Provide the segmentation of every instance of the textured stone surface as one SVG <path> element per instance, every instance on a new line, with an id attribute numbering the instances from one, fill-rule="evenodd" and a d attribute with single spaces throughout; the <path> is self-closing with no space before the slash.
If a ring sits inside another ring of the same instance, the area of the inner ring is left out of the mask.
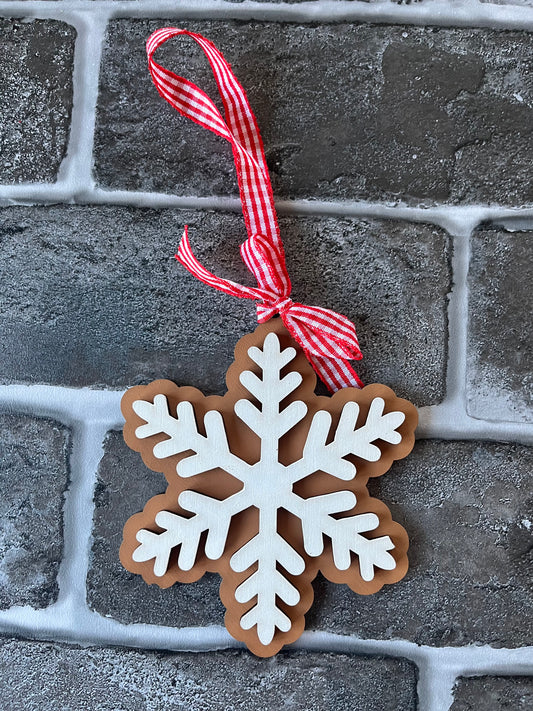
<path id="1" fill-rule="evenodd" d="M 8 711 L 52 711 L 57 709 L 103 711 L 235 711 L 292 708 L 313 711 L 348 711 L 356 707 L 359 711 L 415 711 L 416 671 L 410 663 L 401 660 L 316 653 L 287 653 L 268 660 L 256 658 L 246 652 L 233 651 L 191 654 L 178 654 L 95 648 L 83 649 L 45 643 L 7 640 L 0 644 L 0 698 Z"/>
<path id="2" fill-rule="evenodd" d="M 516 5 L 529 7 L 533 5 L 533 0 L 481 0 L 481 2 L 490 4 L 501 5 Z"/>
<path id="3" fill-rule="evenodd" d="M 513 647 L 531 644 L 533 637 L 533 619 L 530 613 L 533 597 L 531 588 L 533 516 L 533 449 L 516 445 L 464 442 L 419 441 L 407 459 L 396 463 L 386 475 L 373 482 L 372 493 L 389 505 L 395 519 L 405 527 L 410 537 L 410 569 L 405 579 L 369 597 L 357 596 L 346 587 L 316 582 L 316 602 L 308 615 L 308 627 L 355 634 L 368 638 L 401 638 L 428 645 L 455 646 L 476 643 Z"/>
<path id="4" fill-rule="evenodd" d="M 454 693 L 455 699 L 450 711 L 476 711 L 480 709 L 484 711 L 528 711 L 533 708 L 533 679 L 529 677 L 478 677 L 474 678 L 459 678 Z"/>
<path id="5" fill-rule="evenodd" d="M 188 28 L 205 34 L 221 48 L 247 92 L 261 128 L 275 193 L 281 197 L 343 199 L 399 200 L 420 204 L 495 202 L 518 205 L 533 202 L 530 167 L 533 156 L 533 82 L 530 71 L 533 49 L 528 33 L 470 29 L 449 29 L 356 24 L 306 25 L 236 22 L 187 22 Z M 96 137 L 96 174 L 102 186 L 193 195 L 236 194 L 237 188 L 230 145 L 179 115 L 157 95 L 145 66 L 144 40 L 161 22 L 120 20 L 111 23 L 104 53 Z M 158 62 L 184 74 L 215 96 L 214 82 L 202 51 L 185 38 L 159 49 Z"/>
<path id="6" fill-rule="evenodd" d="M 71 78 L 76 31 L 64 23 L 48 20 L 24 21 L 20 20 L 0 19 L 0 33 L 2 37 L 2 54 L 0 78 L 0 122 L 2 126 L 0 133 L 0 182 L 7 183 L 32 182 L 51 182 L 56 178 L 58 169 L 67 147 L 72 100 L 72 82 Z"/>
<path id="7" fill-rule="evenodd" d="M 60 383 L 75 386 L 101 384 L 120 387 L 166 376 L 180 384 L 193 384 L 207 392 L 221 392 L 237 339 L 256 327 L 255 309 L 248 301 L 223 295 L 197 281 L 175 262 L 173 255 L 185 223 L 189 223 L 191 240 L 200 259 L 219 274 L 249 284 L 254 280 L 239 258 L 238 245 L 245 238 L 242 216 L 233 214 L 145 210 L 125 208 L 43 207 L 35 208 L 7 208 L 0 213 L 0 245 L 5 258 L 0 265 L 0 277 L 3 288 L 3 315 L 0 325 L 0 380 Z M 439 401 L 444 391 L 446 348 L 446 295 L 449 289 L 448 242 L 443 232 L 433 227 L 396 222 L 373 222 L 336 218 L 283 218 L 281 224 L 295 299 L 340 311 L 356 322 L 365 358 L 358 369 L 364 381 L 383 381 L 421 406 Z"/>
<path id="8" fill-rule="evenodd" d="M 0 609 L 16 605 L 29 605 L 40 608 L 53 603 L 57 596 L 56 578 L 62 554 L 63 544 L 62 532 L 63 494 L 68 482 L 68 455 L 69 439 L 67 431 L 51 420 L 19 416 L 1 415 L 0 420 L 0 480 L 2 495 L 0 499 Z"/>
<path id="9" fill-rule="evenodd" d="M 218 575 L 208 574 L 196 583 L 188 585 L 176 584 L 169 589 L 163 590 L 156 585 L 148 586 L 140 577 L 125 570 L 120 563 L 118 555 L 124 524 L 129 517 L 142 509 L 149 498 L 165 491 L 166 483 L 163 475 L 148 470 L 137 453 L 127 448 L 120 433 L 109 433 L 105 446 L 105 454 L 99 468 L 97 485 L 95 493 L 95 507 L 92 552 L 87 584 L 88 590 L 88 602 L 91 608 L 104 615 L 112 617 L 126 623 L 141 622 L 183 627 L 222 624 L 225 610 L 219 599 L 218 590 L 220 579 Z"/>
<path id="10" fill-rule="evenodd" d="M 471 261 L 469 277 L 468 412 L 475 417 L 531 422 L 533 409 L 533 324 L 531 318 L 533 310 L 533 264 L 531 258 L 532 233 L 510 233 L 496 229 L 479 229 L 472 237 Z"/>

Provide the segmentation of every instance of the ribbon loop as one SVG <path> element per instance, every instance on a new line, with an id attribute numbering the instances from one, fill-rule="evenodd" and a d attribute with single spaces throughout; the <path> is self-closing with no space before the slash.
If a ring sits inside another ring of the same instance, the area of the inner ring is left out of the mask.
<path id="1" fill-rule="evenodd" d="M 163 28 L 153 33 L 146 43 L 149 71 L 160 95 L 180 113 L 230 142 L 236 167 L 242 206 L 248 237 L 240 249 L 243 260 L 257 280 L 258 287 L 247 286 L 218 277 L 206 269 L 196 258 L 191 250 L 186 226 L 176 257 L 198 280 L 228 294 L 257 301 L 257 318 L 262 323 L 279 313 L 292 337 L 301 345 L 309 361 L 319 376 L 332 391 L 349 386 L 362 387 L 362 383 L 348 361 L 362 357 L 353 323 L 344 316 L 328 309 L 296 303 L 290 299 L 291 283 L 286 266 L 284 250 L 279 231 L 271 186 L 259 129 L 245 93 L 224 57 L 214 45 L 201 35 L 179 28 Z M 153 56 L 158 47 L 169 39 L 179 35 L 186 35 L 199 44 L 209 60 L 224 107 L 224 117 L 211 99 L 197 86 L 156 63 Z"/>
<path id="2" fill-rule="evenodd" d="M 214 45 L 200 34 L 177 28 L 163 28 L 153 33 L 147 41 L 148 68 L 159 94 L 180 113 L 209 130 L 223 137 L 231 143 L 236 166 L 244 217 L 249 236 L 260 233 L 268 236 L 283 255 L 283 249 L 278 227 L 271 186 L 259 130 L 244 90 L 237 80 L 225 58 Z M 188 36 L 198 43 L 209 60 L 224 107 L 225 121 L 211 99 L 198 86 L 162 67 L 154 61 L 153 56 L 158 47 L 169 39 L 179 35 Z"/>

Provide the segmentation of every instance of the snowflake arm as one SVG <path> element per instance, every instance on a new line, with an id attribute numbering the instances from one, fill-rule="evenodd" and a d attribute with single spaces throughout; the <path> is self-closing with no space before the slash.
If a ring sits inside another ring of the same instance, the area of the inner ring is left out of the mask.
<path id="1" fill-rule="evenodd" d="M 204 417 L 205 437 L 198 432 L 193 406 L 189 401 L 179 402 L 176 409 L 177 418 L 170 415 L 166 395 L 159 394 L 154 397 L 153 404 L 144 400 L 136 400 L 132 406 L 135 413 L 147 423 L 136 428 L 136 438 L 143 439 L 161 433 L 167 434 L 169 438 L 153 446 L 153 454 L 158 459 L 162 459 L 191 450 L 196 454 L 186 458 L 179 463 L 177 470 L 180 477 L 188 477 L 217 468 L 223 469 L 243 482 L 250 470 L 250 466 L 230 451 L 222 415 L 217 411 L 208 411 Z"/>
<path id="2" fill-rule="evenodd" d="M 179 497 L 179 505 L 195 514 L 190 518 L 166 511 L 160 511 L 155 518 L 155 523 L 164 530 L 161 534 L 144 529 L 139 530 L 135 537 L 140 544 L 134 551 L 132 556 L 134 561 L 141 562 L 154 559 L 154 574 L 158 577 L 163 576 L 167 570 L 172 549 L 181 545 L 177 563 L 181 570 L 188 571 L 193 567 L 197 557 L 201 534 L 207 530 L 207 539 L 205 545 L 206 556 L 214 561 L 223 554 L 232 516 L 250 503 L 244 489 L 221 501 L 193 491 L 184 491 Z"/>
<path id="3" fill-rule="evenodd" d="M 326 411 L 319 411 L 314 415 L 305 444 L 302 458 L 289 466 L 288 474 L 292 482 L 298 481 L 317 471 L 323 471 L 342 480 L 352 480 L 356 474 L 356 467 L 343 458 L 348 455 L 354 455 L 369 461 L 377 461 L 381 456 L 381 450 L 373 442 L 379 439 L 394 444 L 401 443 L 401 434 L 395 430 L 405 421 L 405 414 L 399 410 L 384 414 L 385 401 L 380 397 L 376 397 L 371 403 L 365 424 L 357 429 L 357 421 L 360 409 L 356 402 L 347 402 L 343 407 L 333 441 L 327 444 L 332 420 L 331 414 Z"/>
<path id="4" fill-rule="evenodd" d="M 304 499 L 294 494 L 291 499 L 287 508 L 301 520 L 305 551 L 309 556 L 316 557 L 322 554 L 324 547 L 323 535 L 327 535 L 331 540 L 335 567 L 339 570 L 348 570 L 352 562 L 351 552 L 358 556 L 361 577 L 368 582 L 373 580 L 375 567 L 392 571 L 396 565 L 395 559 L 387 552 L 395 547 L 389 536 L 368 539 L 360 534 L 375 530 L 379 525 L 379 517 L 374 513 L 364 513 L 336 520 L 331 514 L 346 511 L 354 507 L 356 503 L 356 496 L 347 490 Z"/>
<path id="5" fill-rule="evenodd" d="M 247 631 L 257 624 L 258 637 L 263 646 L 271 643 L 277 628 L 287 633 L 291 626 L 291 619 L 279 608 L 277 597 L 287 604 L 293 606 L 299 602 L 300 598 L 299 590 L 276 568 L 278 563 L 290 573 L 298 576 L 304 571 L 305 565 L 303 558 L 276 532 L 276 523 L 275 514 L 267 517 L 261 512 L 260 532 L 232 556 L 229 564 L 235 572 L 243 572 L 257 562 L 257 570 L 236 588 L 235 597 L 238 602 L 244 603 L 256 598 L 256 604 L 240 620 L 241 627 Z"/>
<path id="6" fill-rule="evenodd" d="M 277 453 L 279 439 L 304 418 L 307 412 L 307 406 L 301 401 L 294 401 L 280 411 L 280 404 L 285 397 L 291 393 L 300 385 L 302 378 L 300 372 L 292 371 L 283 377 L 280 376 L 282 368 L 295 358 L 296 352 L 292 347 L 281 350 L 278 338 L 271 333 L 265 340 L 263 350 L 253 347 L 249 349 L 248 356 L 262 369 L 263 379 L 258 378 L 253 372 L 245 370 L 240 375 L 240 381 L 244 386 L 261 404 L 261 411 L 248 399 L 239 400 L 235 405 L 235 414 L 255 432 L 262 441 L 262 457 L 268 448 L 271 454 Z"/>

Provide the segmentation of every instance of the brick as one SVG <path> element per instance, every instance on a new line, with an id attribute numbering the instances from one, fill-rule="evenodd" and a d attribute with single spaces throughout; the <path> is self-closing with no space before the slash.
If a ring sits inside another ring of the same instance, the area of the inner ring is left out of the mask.
<path id="1" fill-rule="evenodd" d="M 0 79 L 0 120 L 2 127 L 0 138 L 0 182 L 7 183 L 34 182 L 51 182 L 55 180 L 61 161 L 66 153 L 72 105 L 72 76 L 75 30 L 64 23 L 48 20 L 22 20 L 0 19 L 0 32 L 2 36 L 2 75 Z"/>
<path id="2" fill-rule="evenodd" d="M 468 395 L 468 412 L 475 417 L 523 422 L 530 422 L 533 405 L 533 377 L 531 367 L 533 360 L 533 326 L 530 316 L 533 308 L 531 248 L 533 233 L 517 232 L 512 234 L 500 229 L 483 228 L 475 232 L 472 238 L 471 261 L 469 273 L 469 324 L 467 381 Z"/>
<path id="3" fill-rule="evenodd" d="M 529 204 L 533 201 L 530 167 L 533 156 L 533 89 L 528 77 L 533 51 L 528 33 L 472 29 L 354 24 L 309 25 L 204 21 L 186 24 L 210 38 L 221 48 L 247 92 L 262 131 L 275 194 L 282 198 L 307 198 L 402 201 L 413 204 L 500 202 L 514 205 Z M 166 21 L 118 20 L 110 24 L 103 59 L 95 148 L 97 180 L 103 187 L 205 196 L 238 194 L 230 144 L 180 116 L 157 95 L 146 68 L 144 44 L 147 35 Z M 214 82 L 203 54 L 191 41 L 175 40 L 159 50 L 158 62 L 186 75 L 216 97 Z"/>
<path id="4" fill-rule="evenodd" d="M 105 453 L 99 468 L 97 485 L 95 493 L 95 505 L 92 552 L 87 584 L 89 606 L 100 614 L 112 617 L 124 623 L 140 622 L 183 627 L 223 624 L 224 608 L 219 599 L 218 591 L 220 580 L 218 575 L 208 574 L 194 584 L 176 584 L 169 589 L 163 590 L 155 585 L 148 586 L 141 577 L 128 572 L 120 564 L 118 553 L 122 538 L 122 530 L 127 518 L 142 509 L 149 498 L 165 491 L 166 483 L 163 475 L 147 470 L 139 455 L 127 448 L 120 433 L 109 433 L 105 446 Z"/>
<path id="5" fill-rule="evenodd" d="M 524 446 L 470 442 L 419 441 L 407 459 L 396 463 L 386 475 L 372 482 L 371 493 L 388 504 L 395 519 L 405 527 L 410 537 L 410 569 L 404 580 L 369 597 L 357 596 L 344 586 L 333 586 L 322 579 L 316 583 L 316 602 L 308 615 L 308 627 L 378 639 L 402 638 L 421 644 L 440 646 L 461 646 L 475 643 L 512 648 L 530 644 L 533 636 L 531 573 L 531 531 L 533 524 L 533 449 Z"/>
<path id="6" fill-rule="evenodd" d="M 529 677 L 488 677 L 460 678 L 455 687 L 455 699 L 449 711 L 474 711 L 478 709 L 485 711 L 500 711 L 507 709 L 514 711 L 527 711 L 533 707 L 533 678 Z"/>
<path id="7" fill-rule="evenodd" d="M 69 436 L 67 431 L 54 421 L 21 416 L 1 415 L 0 420 L 0 477 L 2 492 L 0 500 L 0 608 L 4 609 L 14 605 L 30 605 L 36 608 L 45 607 L 56 600 L 58 591 L 56 579 L 63 549 L 62 517 L 64 492 L 68 482 L 68 462 Z"/>
<path id="8" fill-rule="evenodd" d="M 360 711 L 415 711 L 416 669 L 407 661 L 385 658 L 356 657 L 340 654 L 292 652 L 265 660 L 240 651 L 174 654 L 120 649 L 80 648 L 55 644 L 7 640 L 0 644 L 0 695 L 5 707 L 12 711 L 50 711 L 61 708 L 77 711 L 89 708 L 95 711 L 165 711 L 169 709 L 193 709 L 197 711 L 257 711 L 269 708 L 311 709 L 315 711 L 346 711 L 356 708 Z"/>
<path id="9" fill-rule="evenodd" d="M 193 384 L 208 393 L 223 393 L 225 372 L 231 361 L 236 340 L 256 327 L 255 308 L 247 301 L 223 295 L 195 280 L 172 257 L 184 224 L 189 223 L 191 239 L 199 258 L 220 275 L 251 285 L 253 279 L 240 260 L 238 245 L 245 237 L 242 215 L 176 211 L 152 211 L 125 207 L 65 207 L 7 208 L 0 212 L 0 239 L 4 257 L 0 267 L 4 306 L 0 329 L 0 382 L 43 382 L 76 386 L 93 385 L 120 387 L 166 377 L 180 384 Z M 364 382 L 383 381 L 421 406 L 438 402 L 444 394 L 446 349 L 446 295 L 450 287 L 448 237 L 435 227 L 390 221 L 366 221 L 343 218 L 284 218 L 280 221 L 296 300 L 340 310 L 356 322 L 365 357 L 359 369 Z"/>

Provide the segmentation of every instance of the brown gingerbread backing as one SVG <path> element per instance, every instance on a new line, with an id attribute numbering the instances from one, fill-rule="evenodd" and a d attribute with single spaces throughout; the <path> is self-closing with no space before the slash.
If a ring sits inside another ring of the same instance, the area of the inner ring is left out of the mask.
<path id="1" fill-rule="evenodd" d="M 294 642 L 304 630 L 304 616 L 313 601 L 312 581 L 319 571 L 333 583 L 346 583 L 354 592 L 365 595 L 378 591 L 383 585 L 399 581 L 408 570 L 408 537 L 404 529 L 392 520 L 390 512 L 384 503 L 369 496 L 366 486 L 369 478 L 382 475 L 389 469 L 393 461 L 404 457 L 412 450 L 418 417 L 415 407 L 407 401 L 396 397 L 392 390 L 382 384 L 372 384 L 361 389 L 346 388 L 329 397 L 315 395 L 316 377 L 303 352 L 286 330 L 280 318 L 274 318 L 240 340 L 235 349 L 235 358 L 226 375 L 227 393 L 223 396 L 205 396 L 195 388 L 178 386 L 165 379 L 129 389 L 123 397 L 121 407 L 125 419 L 124 438 L 130 448 L 140 453 L 146 466 L 165 475 L 168 485 L 166 492 L 149 500 L 143 511 L 132 516 L 125 525 L 120 560 L 127 570 L 140 574 L 147 583 L 166 588 L 177 582 L 186 583 L 198 580 L 207 571 L 221 574 L 220 597 L 226 608 L 225 622 L 228 631 L 258 656 L 267 657 L 277 653 L 282 646 Z M 344 403 L 356 401 L 360 408 L 358 426 L 365 421 L 372 400 L 379 395 L 385 400 L 385 412 L 403 411 L 406 419 L 398 429 L 402 437 L 400 444 L 392 445 L 382 441 L 374 442 L 383 454 L 377 462 L 370 462 L 354 457 L 346 457 L 357 466 L 357 476 L 350 482 L 319 472 L 295 484 L 294 491 L 304 498 L 341 490 L 350 490 L 357 496 L 356 506 L 341 517 L 373 511 L 379 518 L 379 528 L 364 535 L 369 538 L 389 535 L 395 546 L 390 552 L 397 562 L 394 570 L 375 569 L 375 578 L 368 583 L 361 578 L 357 556 L 353 555 L 349 570 L 340 571 L 334 566 L 330 541 L 326 542 L 324 552 L 314 559 L 304 552 L 301 524 L 298 519 L 281 508 L 278 513 L 278 530 L 306 562 L 306 569 L 301 576 L 285 576 L 300 592 L 300 601 L 296 606 L 279 605 L 293 622 L 289 632 L 277 631 L 270 645 L 261 644 L 254 629 L 242 630 L 239 620 L 256 602 L 238 603 L 235 599 L 235 589 L 255 571 L 254 567 L 237 574 L 229 566 L 230 557 L 259 531 L 257 509 L 251 508 L 233 517 L 224 554 L 216 562 L 207 558 L 201 545 L 193 568 L 188 571 L 179 570 L 176 549 L 172 553 L 167 571 L 161 578 L 153 574 L 153 559 L 140 563 L 131 558 L 138 545 L 135 535 L 142 528 L 155 532 L 163 532 L 154 522 L 157 513 L 163 509 L 190 518 L 191 513 L 180 508 L 177 502 L 180 492 L 190 489 L 222 500 L 241 489 L 243 485 L 220 468 L 185 479 L 178 476 L 176 469 L 178 462 L 193 453 L 187 452 L 163 459 L 153 457 L 153 447 L 168 436 L 162 433 L 142 440 L 136 437 L 136 428 L 145 423 L 133 410 L 132 405 L 137 399 L 153 402 L 154 396 L 161 393 L 167 396 L 170 412 L 174 414 L 179 401 L 190 401 L 193 406 L 199 431 L 203 434 L 204 413 L 216 409 L 222 414 L 231 451 L 251 464 L 259 460 L 260 440 L 233 412 L 234 403 L 241 398 L 255 400 L 239 381 L 240 372 L 248 369 L 260 375 L 259 367 L 248 357 L 248 349 L 253 345 L 261 347 L 268 332 L 276 332 L 283 348 L 291 346 L 297 350 L 297 357 L 286 366 L 286 371 L 297 370 L 302 374 L 302 384 L 283 401 L 284 406 L 294 400 L 302 400 L 308 405 L 308 414 L 280 442 L 280 462 L 287 464 L 300 459 L 313 415 L 319 410 L 327 410 L 332 416 L 331 438 L 335 431 Z"/>

